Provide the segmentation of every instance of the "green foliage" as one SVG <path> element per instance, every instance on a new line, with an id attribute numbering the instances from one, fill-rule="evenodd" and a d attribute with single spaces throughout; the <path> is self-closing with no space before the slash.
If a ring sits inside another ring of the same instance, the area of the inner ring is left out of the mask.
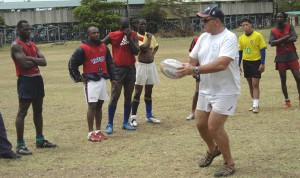
<path id="1" fill-rule="evenodd" d="M 0 26 L 1 26 L 5 25 L 5 21 L 3 17 L 1 15 L 0 18 Z"/>
<path id="2" fill-rule="evenodd" d="M 144 18 L 149 22 L 156 22 L 158 24 L 163 21 L 166 17 L 167 15 L 165 11 L 161 10 L 161 5 L 160 3 L 156 1 L 146 0 L 145 5 L 139 12 L 138 16 Z"/>
<path id="3" fill-rule="evenodd" d="M 193 15 L 193 10 L 191 8 L 192 3 L 188 3 L 183 1 L 184 0 L 159 0 L 160 4 L 167 6 L 174 14 L 180 17 L 184 18 L 189 17 L 192 13 Z"/>
<path id="4" fill-rule="evenodd" d="M 124 9 L 125 5 L 124 3 L 120 2 L 112 2 L 110 3 L 97 0 L 81 0 L 81 5 L 83 6 L 79 6 L 75 8 L 73 13 L 76 18 L 82 21 L 81 22 L 81 23 L 74 28 L 81 29 L 85 29 L 90 26 L 95 26 L 99 28 L 100 29 L 109 29 L 116 28 L 118 25 L 118 21 L 121 16 L 117 12 L 118 10 L 123 9 Z"/>
<path id="5" fill-rule="evenodd" d="M 300 1 L 296 0 L 274 0 L 275 8 L 275 12 L 276 10 L 279 11 L 299 11 L 300 7 Z"/>

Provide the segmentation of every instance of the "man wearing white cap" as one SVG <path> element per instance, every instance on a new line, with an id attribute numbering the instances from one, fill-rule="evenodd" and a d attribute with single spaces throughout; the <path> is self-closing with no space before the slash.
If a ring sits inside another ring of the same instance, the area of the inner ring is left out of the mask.
<path id="1" fill-rule="evenodd" d="M 224 159 L 224 167 L 213 175 L 216 177 L 223 177 L 231 175 L 235 173 L 234 161 L 231 155 L 228 136 L 224 128 L 225 123 L 228 117 L 234 114 L 236 107 L 238 95 L 240 94 L 240 74 L 238 52 L 238 42 L 235 35 L 224 27 L 224 13 L 217 7 L 209 7 L 204 12 L 195 14 L 203 20 L 204 33 L 199 38 L 194 48 L 189 55 L 189 63 L 184 63 L 181 68 L 178 69 L 177 73 L 183 77 L 187 75 L 200 75 L 201 80 L 201 84 L 199 87 L 199 94 L 196 113 L 196 126 L 202 138 L 208 146 L 208 150 L 205 156 L 199 163 L 199 167 L 206 167 L 210 165 L 214 158 L 222 154 Z M 198 62 L 201 66 L 195 66 Z"/>

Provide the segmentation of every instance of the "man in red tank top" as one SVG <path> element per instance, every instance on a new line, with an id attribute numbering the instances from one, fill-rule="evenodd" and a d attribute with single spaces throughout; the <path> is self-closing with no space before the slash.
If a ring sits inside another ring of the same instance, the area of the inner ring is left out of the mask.
<path id="1" fill-rule="evenodd" d="M 116 74 L 117 82 L 112 84 L 111 89 L 111 97 L 110 102 L 108 108 L 108 124 L 106 128 L 106 134 L 113 134 L 113 123 L 115 112 L 117 107 L 117 103 L 121 93 L 122 87 L 124 87 L 124 111 L 122 129 L 133 131 L 136 129 L 129 123 L 129 118 L 131 110 L 132 92 L 133 94 L 134 86 L 136 79 L 135 56 L 139 51 L 138 38 L 137 33 L 129 28 L 129 18 L 124 17 L 119 20 L 119 26 L 120 30 L 114 32 L 110 32 L 102 41 L 106 44 L 112 44 L 112 52 L 116 69 Z"/>
<path id="2" fill-rule="evenodd" d="M 47 66 L 46 60 L 44 56 L 39 50 L 33 42 L 29 41 L 31 33 L 31 28 L 28 22 L 24 20 L 18 21 L 17 28 L 18 38 L 12 43 L 11 48 L 11 56 L 14 62 L 16 69 L 16 73 L 18 77 L 17 86 L 19 101 L 19 107 L 15 123 L 17 132 L 17 153 L 23 155 L 29 155 L 33 153 L 27 149 L 23 136 L 24 134 L 24 122 L 28 109 L 32 103 L 33 114 L 33 118 L 36 130 L 36 148 L 51 148 L 56 147 L 56 145 L 44 139 L 43 130 L 43 119 L 42 112 L 43 108 L 44 88 L 43 78 L 40 74 L 39 66 Z"/>
<path id="3" fill-rule="evenodd" d="M 99 31 L 97 27 L 92 26 L 87 29 L 87 40 L 83 41 L 79 48 L 76 49 L 71 58 L 68 65 L 69 69 L 70 75 L 74 82 L 83 82 L 83 87 L 87 103 L 88 103 L 87 119 L 89 132 L 87 138 L 90 141 L 96 142 L 107 139 L 107 138 L 100 129 L 102 120 L 102 108 L 104 101 L 108 99 L 107 89 L 106 84 L 106 79 L 111 79 L 112 83 L 116 82 L 115 71 L 115 67 L 111 56 L 110 51 L 106 45 L 100 41 L 100 36 Z M 83 64 L 83 73 L 81 76 L 78 68 Z M 95 131 L 93 126 L 95 120 Z"/>
<path id="4" fill-rule="evenodd" d="M 286 22 L 287 15 L 283 12 L 276 13 L 276 18 L 278 23 L 277 27 L 272 28 L 270 35 L 270 40 L 269 42 L 272 47 L 276 45 L 276 58 L 275 56 L 276 69 L 279 73 L 281 81 L 281 86 L 283 94 L 285 98 L 285 103 L 283 108 L 291 108 L 291 102 L 289 98 L 287 89 L 286 80 L 286 70 L 291 70 L 297 85 L 298 95 L 298 104 L 300 107 L 300 82 L 299 63 L 298 61 L 299 59 L 294 42 L 296 42 L 298 36 L 297 35 L 292 25 Z"/>

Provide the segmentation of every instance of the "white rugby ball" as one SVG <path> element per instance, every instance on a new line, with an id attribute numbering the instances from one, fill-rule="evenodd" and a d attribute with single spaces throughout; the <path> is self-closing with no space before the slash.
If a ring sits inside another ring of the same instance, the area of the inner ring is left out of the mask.
<path id="1" fill-rule="evenodd" d="M 160 68 L 163 74 L 167 77 L 173 79 L 177 79 L 181 78 L 177 75 L 176 71 L 178 70 L 176 69 L 182 66 L 182 63 L 174 59 L 166 59 L 164 60 L 160 63 Z"/>

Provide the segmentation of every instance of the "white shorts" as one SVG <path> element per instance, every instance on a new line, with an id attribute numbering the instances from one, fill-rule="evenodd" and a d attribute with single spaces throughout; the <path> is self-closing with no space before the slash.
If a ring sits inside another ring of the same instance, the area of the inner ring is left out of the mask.
<path id="1" fill-rule="evenodd" d="M 211 112 L 211 110 L 219 114 L 225 115 L 229 115 L 230 116 L 234 114 L 236 107 L 238 96 L 239 95 L 221 96 L 217 96 L 207 95 L 201 94 L 199 93 L 197 104 L 197 110 L 205 111 L 206 112 Z"/>
<path id="2" fill-rule="evenodd" d="M 140 85 L 150 85 L 154 84 L 159 83 L 159 76 L 154 62 L 148 64 L 139 62 L 137 62 L 135 63 L 136 69 L 136 80 L 135 84 Z"/>
<path id="3" fill-rule="evenodd" d="M 86 83 L 88 84 L 83 84 L 83 88 L 84 94 L 86 98 L 86 101 L 87 103 L 98 102 L 98 100 L 108 100 L 109 96 L 108 95 L 106 81 L 105 79 L 101 78 L 100 81 L 90 81 Z"/>

